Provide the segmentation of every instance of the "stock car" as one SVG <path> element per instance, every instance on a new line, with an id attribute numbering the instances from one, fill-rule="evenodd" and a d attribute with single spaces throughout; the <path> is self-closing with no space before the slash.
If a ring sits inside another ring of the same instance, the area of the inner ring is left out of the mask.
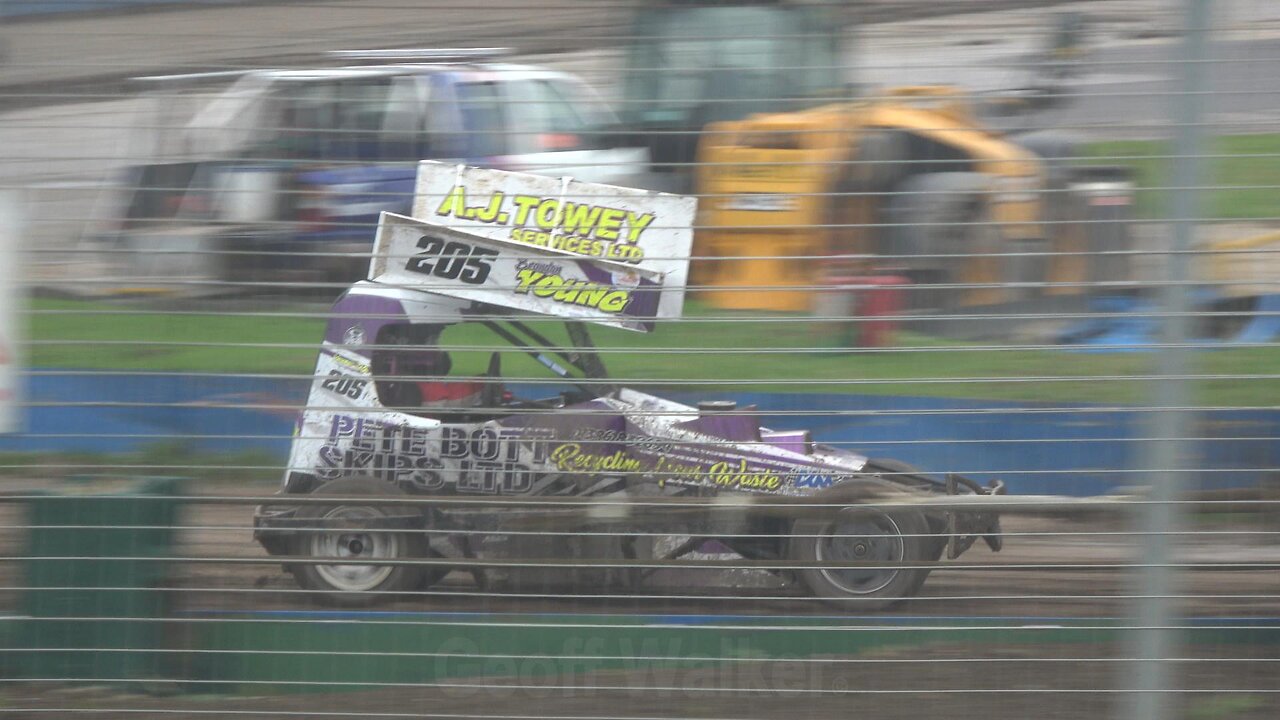
<path id="1" fill-rule="evenodd" d="M 255 513 L 255 536 L 317 599 L 354 606 L 430 587 L 455 567 L 494 557 L 556 562 L 602 572 L 587 583 L 639 588 L 648 568 L 681 557 L 711 538 L 818 595 L 858 612 L 884 608 L 916 593 L 941 555 L 956 557 L 980 538 L 999 551 L 1002 537 L 996 512 L 914 500 L 1004 493 L 999 480 L 985 486 L 954 474 L 941 481 L 897 463 L 814 442 L 808 431 L 773 431 L 750 409 L 723 401 L 687 405 L 614 384 L 591 338 L 588 323 L 643 332 L 681 312 L 694 203 L 690 198 L 425 162 L 419 170 L 414 217 L 383 213 L 368 278 L 351 286 L 332 307 L 306 408 L 300 414 L 282 490 Z M 502 382 L 503 354 L 494 351 L 483 370 L 453 371 L 454 356 L 490 348 L 495 343 L 547 370 L 552 385 Z M 556 202 L 559 224 L 540 245 L 518 208 Z M 598 216 L 591 228 L 565 220 L 574 213 Z M 482 587 L 499 567 L 472 569 Z M 688 539 L 661 545 L 654 536 Z"/>

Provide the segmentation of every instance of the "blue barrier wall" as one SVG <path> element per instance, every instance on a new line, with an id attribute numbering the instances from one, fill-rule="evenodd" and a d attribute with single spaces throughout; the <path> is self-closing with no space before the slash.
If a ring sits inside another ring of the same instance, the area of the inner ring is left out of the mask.
<path id="1" fill-rule="evenodd" d="M 1147 413 L 1138 409 L 1048 406 L 1025 403 L 914 397 L 764 393 L 713 396 L 671 392 L 670 398 L 692 404 L 701 399 L 736 399 L 741 406 L 757 404 L 766 424 L 775 429 L 810 429 L 817 440 L 851 448 L 871 456 L 896 458 L 931 472 L 957 472 L 984 481 L 999 477 L 1019 494 L 1097 495 L 1145 481 L 1126 470 L 1140 464 Z M 125 452 L 164 442 L 189 443 L 194 449 L 213 452 L 260 450 L 285 459 L 297 409 L 304 403 L 309 381 L 235 377 L 87 372 L 30 376 L 27 389 L 26 433 L 0 438 L 0 451 Z M 1201 488 L 1249 487 L 1280 465 L 1280 411 L 1243 409 L 1205 412 L 1199 418 L 1201 469 L 1190 482 Z M 546 394 L 545 385 L 526 394 Z"/>
<path id="2" fill-rule="evenodd" d="M 982 481 L 1002 478 L 1014 493 L 1091 496 L 1150 481 L 1128 470 L 1142 465 L 1150 413 L 1135 409 L 1115 409 L 1084 405 L 1043 405 L 983 400 L 860 395 L 760 394 L 736 396 L 740 404 L 758 404 L 768 424 L 776 429 L 812 429 L 815 440 L 841 444 L 873 457 L 895 458 L 934 473 L 956 472 Z M 1198 448 L 1200 469 L 1188 483 L 1203 490 L 1255 486 L 1280 465 L 1280 411 L 1239 409 L 1202 412 L 1193 435 L 1203 439 Z M 769 417 L 770 412 L 791 411 L 799 414 Z"/>
<path id="3" fill-rule="evenodd" d="M 174 374 L 107 374 L 97 371 L 28 376 L 23 392 L 26 398 L 25 433 L 0 439 L 0 451 L 30 451 L 127 452 L 164 442 L 189 442 L 198 450 L 216 452 L 260 450 L 286 456 L 296 413 L 305 400 L 309 381 Z"/>

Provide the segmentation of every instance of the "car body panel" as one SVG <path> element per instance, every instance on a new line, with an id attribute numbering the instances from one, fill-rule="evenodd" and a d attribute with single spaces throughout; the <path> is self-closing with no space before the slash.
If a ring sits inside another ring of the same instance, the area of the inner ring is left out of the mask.
<path id="1" fill-rule="evenodd" d="M 511 413 L 480 422 L 447 422 L 427 414 L 387 408 L 379 401 L 370 342 L 386 324 L 424 322 L 443 326 L 465 307 L 465 303 L 426 293 L 367 285 L 348 293 L 333 309 L 339 319 L 330 323 L 289 462 L 290 471 L 309 473 L 326 482 L 344 477 L 376 477 L 413 492 L 480 494 L 539 494 L 556 482 L 567 495 L 620 489 L 630 483 L 793 496 L 808 495 L 854 477 L 867 465 L 865 455 L 794 444 L 792 433 L 777 433 L 761 425 L 754 412 L 709 412 L 629 389 L 584 401 L 552 404 L 553 412 Z M 358 325 L 347 317 L 362 317 Z"/>

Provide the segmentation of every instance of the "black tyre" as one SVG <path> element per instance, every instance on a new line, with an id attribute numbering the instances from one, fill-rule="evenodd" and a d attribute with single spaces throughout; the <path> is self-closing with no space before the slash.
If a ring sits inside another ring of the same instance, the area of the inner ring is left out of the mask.
<path id="1" fill-rule="evenodd" d="M 910 464 L 895 459 L 873 458 L 868 460 L 868 466 L 884 471 L 889 479 L 904 485 L 919 486 L 918 482 L 906 476 L 928 477 L 925 472 Z M 948 538 L 944 533 L 944 523 L 940 520 L 931 520 L 926 518 L 927 526 L 932 534 L 924 539 L 924 550 L 923 561 L 938 562 L 946 551 Z M 931 568 L 924 568 L 918 575 L 918 582 L 911 595 L 916 594 L 931 572 Z"/>
<path id="2" fill-rule="evenodd" d="M 888 225 L 877 248 L 886 268 L 893 268 L 922 285 L 956 283 L 964 280 L 966 259 L 956 255 L 967 255 L 977 258 L 997 251 L 997 234 L 991 222 L 991 179 L 986 174 L 969 172 L 939 172 L 912 176 L 893 189 L 895 193 L 884 206 L 884 219 Z M 959 303 L 965 289 L 924 289 L 910 292 L 913 308 L 950 309 Z"/>
<path id="3" fill-rule="evenodd" d="M 868 238 L 865 226 L 868 222 L 875 224 L 882 222 L 881 211 L 886 192 L 901 181 L 911 167 L 907 135 L 900 132 L 872 129 L 862 134 L 850 150 L 826 201 L 824 223 L 830 227 L 828 251 L 834 254 L 859 254 L 868 252 L 872 249 L 865 244 Z"/>
<path id="4" fill-rule="evenodd" d="M 910 169 L 910 150 L 908 137 L 905 133 L 888 130 L 869 131 L 861 136 L 854 148 L 849 164 L 842 174 L 842 186 L 853 192 L 884 192 L 903 180 Z"/>
<path id="5" fill-rule="evenodd" d="M 928 540 L 928 523 L 921 514 L 911 511 L 883 511 L 858 507 L 845 507 L 833 517 L 797 520 L 793 526 L 790 544 L 790 559 L 796 562 L 848 566 L 863 562 L 886 563 L 912 563 L 928 560 L 932 549 Z M 928 574 L 927 568 L 865 567 L 820 567 L 798 570 L 800 578 L 815 596 L 831 601 L 849 612 L 885 610 L 917 592 Z"/>
<path id="6" fill-rule="evenodd" d="M 1071 177 L 1074 163 L 1079 154 L 1079 148 L 1083 143 L 1083 138 L 1076 133 L 1060 130 L 1041 130 L 1013 136 L 1012 141 L 1018 145 L 1036 154 L 1044 164 L 1047 184 L 1050 189 L 1061 190 L 1066 188 Z"/>
<path id="7" fill-rule="evenodd" d="M 315 557 L 349 557 L 354 562 L 340 565 L 296 564 L 292 568 L 299 584 L 325 603 L 346 606 L 364 606 L 388 599 L 390 594 L 424 587 L 429 574 L 438 574 L 437 581 L 448 570 L 433 568 L 426 574 L 422 568 L 406 565 L 357 564 L 358 560 L 405 560 L 430 556 L 424 533 L 413 531 L 359 530 L 360 521 L 374 521 L 406 514 L 404 506 L 378 506 L 376 498 L 405 495 L 403 490 L 384 482 L 365 479 L 342 479 L 325 484 L 311 494 L 350 497 L 369 497 L 371 502 L 347 503 L 333 505 L 311 504 L 303 506 L 298 513 L 299 519 L 342 520 L 351 524 L 354 529 L 320 530 L 303 533 L 298 541 L 298 555 Z"/>

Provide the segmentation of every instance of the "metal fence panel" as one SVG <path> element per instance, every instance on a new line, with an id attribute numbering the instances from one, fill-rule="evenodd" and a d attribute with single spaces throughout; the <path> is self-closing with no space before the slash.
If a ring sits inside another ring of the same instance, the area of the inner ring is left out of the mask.
<path id="1" fill-rule="evenodd" d="M 0 361 L 22 379 L 0 401 L 21 423 L 0 439 L 0 711 L 12 717 L 890 718 L 1273 718 L 1279 710 L 1280 420 L 1278 245 L 1280 9 L 1265 0 L 651 2 L 336 0 L 331 2 L 1 3 L 0 194 L 0 237 L 20 256 L 6 268 L 18 289 L 0 305 Z"/>

